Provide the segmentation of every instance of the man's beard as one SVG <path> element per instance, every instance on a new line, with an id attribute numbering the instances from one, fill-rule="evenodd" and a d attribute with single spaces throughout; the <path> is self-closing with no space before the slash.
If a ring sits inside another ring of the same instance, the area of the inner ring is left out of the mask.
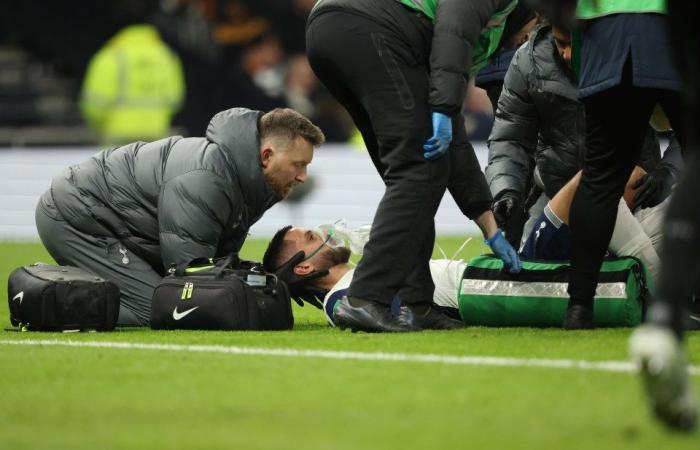
<path id="1" fill-rule="evenodd" d="M 267 183 L 271 188 L 280 198 L 280 199 L 284 199 L 288 196 L 291 189 L 295 183 L 291 185 L 290 184 L 286 184 L 280 181 L 275 177 L 271 174 L 265 173 L 264 176 Z"/>
<path id="2" fill-rule="evenodd" d="M 328 269 L 334 266 L 348 263 L 351 255 L 351 251 L 348 247 L 344 247 L 329 248 L 325 249 L 320 255 L 321 259 L 320 265 L 324 266 L 322 270 Z"/>

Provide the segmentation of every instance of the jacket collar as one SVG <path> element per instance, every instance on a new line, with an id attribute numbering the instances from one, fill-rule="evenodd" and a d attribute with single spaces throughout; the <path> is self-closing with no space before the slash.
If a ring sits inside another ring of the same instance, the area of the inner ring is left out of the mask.
<path id="1" fill-rule="evenodd" d="M 568 69 L 558 53 L 552 35 L 551 26 L 547 25 L 541 25 L 533 34 L 529 40 L 529 49 L 528 54 L 533 70 L 535 79 L 539 87 L 542 91 L 555 94 L 566 98 L 578 102 L 578 90 L 576 81 L 573 77 L 573 73 Z"/>

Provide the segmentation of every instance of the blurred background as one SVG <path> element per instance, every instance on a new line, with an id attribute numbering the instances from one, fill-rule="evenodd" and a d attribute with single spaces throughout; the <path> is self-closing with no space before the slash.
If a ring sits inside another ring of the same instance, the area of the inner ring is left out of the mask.
<path id="1" fill-rule="evenodd" d="M 67 166 L 78 163 L 103 148 L 140 140 L 148 141 L 171 135 L 204 136 L 210 117 L 222 110 L 238 106 L 266 111 L 278 107 L 290 107 L 302 112 L 322 128 L 329 142 L 317 153 L 310 170 L 310 179 L 287 200 L 275 206 L 250 232 L 254 235 L 270 235 L 289 222 L 308 227 L 346 217 L 350 225 L 370 224 L 384 188 L 348 115 L 316 79 L 305 56 L 305 21 L 316 0 L 1 0 L 0 5 L 0 240 L 35 240 L 34 209 L 38 198 L 48 187 L 52 178 Z M 491 103 L 483 90 L 471 87 L 465 101 L 464 120 L 480 160 L 485 164 L 486 152 L 484 143 L 493 122 Z M 437 231 L 441 234 L 462 234 L 475 231 L 447 195 L 437 215 Z"/>

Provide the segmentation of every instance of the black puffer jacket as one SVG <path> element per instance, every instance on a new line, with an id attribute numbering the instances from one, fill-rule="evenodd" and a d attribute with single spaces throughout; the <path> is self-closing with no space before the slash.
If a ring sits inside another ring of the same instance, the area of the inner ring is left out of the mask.
<path id="1" fill-rule="evenodd" d="M 573 76 L 559 56 L 553 41 L 550 27 L 545 26 L 538 29 L 526 44 L 518 49 L 507 72 L 489 142 L 489 158 L 485 173 L 494 198 L 498 198 L 506 191 L 514 191 L 524 201 L 534 168 L 535 181 L 550 199 L 560 188 L 580 170 L 585 152 L 585 110 L 577 95 L 577 88 Z M 659 141 L 650 127 L 638 164 L 648 171 L 656 167 L 660 160 Z M 680 169 L 680 150 L 673 140 L 671 150 L 665 153 L 664 160 L 676 175 Z"/>
<path id="2" fill-rule="evenodd" d="M 472 62 L 472 52 L 482 31 L 495 13 L 506 8 L 512 2 L 508 0 L 437 0 L 438 4 L 432 32 L 432 40 L 426 40 L 423 44 L 430 48 L 416 48 L 415 43 L 411 43 L 415 51 L 421 54 L 429 54 L 430 76 L 429 102 L 435 111 L 439 111 L 452 116 L 460 112 L 466 93 L 468 77 Z M 362 15 L 386 26 L 387 30 L 401 34 L 404 26 L 424 26 L 422 22 L 430 24 L 426 17 L 395 0 L 319 0 L 309 16 L 309 21 L 326 11 L 341 10 Z"/>
<path id="3" fill-rule="evenodd" d="M 96 236 L 115 236 L 120 238 L 130 250 L 144 258 L 160 273 L 172 263 L 181 263 L 197 257 L 221 256 L 240 249 L 250 227 L 279 199 L 266 182 L 263 175 L 259 151 L 258 121 L 262 112 L 236 108 L 218 113 L 211 121 L 204 138 L 190 138 L 172 137 L 149 143 L 139 142 L 101 152 L 87 161 L 69 168 L 53 180 L 51 190 L 55 204 L 67 221 L 80 230 Z"/>

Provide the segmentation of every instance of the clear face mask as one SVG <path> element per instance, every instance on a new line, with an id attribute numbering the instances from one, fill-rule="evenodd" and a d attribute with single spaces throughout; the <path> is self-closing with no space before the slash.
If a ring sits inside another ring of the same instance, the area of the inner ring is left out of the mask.
<path id="1" fill-rule="evenodd" d="M 337 240 L 343 243 L 342 245 L 349 247 L 353 253 L 359 255 L 363 254 L 363 249 L 368 240 L 371 229 L 371 225 L 367 224 L 353 229 L 349 228 L 346 221 L 343 218 L 331 224 L 325 224 L 318 227 L 323 233 L 332 235 Z"/>
<path id="2" fill-rule="evenodd" d="M 334 230 L 325 230 L 321 228 L 318 228 L 312 231 L 322 240 L 322 243 L 313 251 L 307 255 L 305 257 L 302 261 L 308 260 L 314 256 L 325 247 L 328 247 L 332 249 L 344 246 L 344 242 L 334 236 Z"/>

